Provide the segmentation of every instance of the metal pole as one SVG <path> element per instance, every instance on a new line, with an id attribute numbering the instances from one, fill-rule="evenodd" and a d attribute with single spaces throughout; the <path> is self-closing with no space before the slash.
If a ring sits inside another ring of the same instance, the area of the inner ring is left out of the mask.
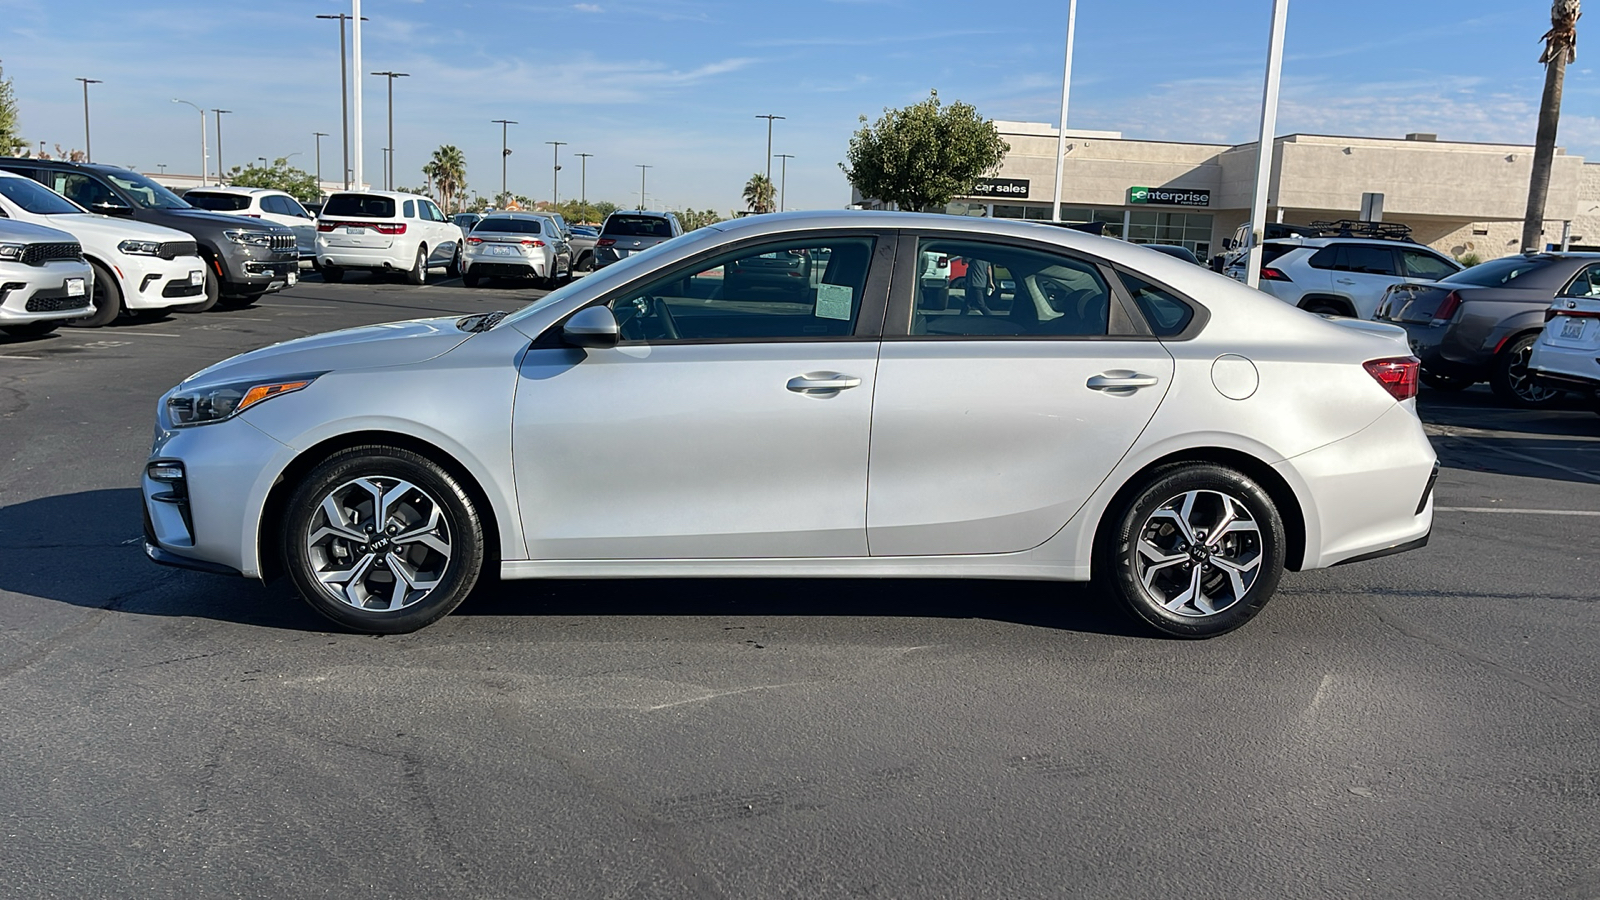
<path id="1" fill-rule="evenodd" d="M 587 208 L 586 197 L 586 168 L 587 158 L 593 157 L 593 154 L 587 153 L 578 153 L 577 155 L 582 160 L 581 164 L 580 185 L 580 205 L 585 213 Z"/>
<path id="2" fill-rule="evenodd" d="M 215 121 L 218 150 L 218 179 L 219 185 L 223 183 L 224 177 L 223 155 L 222 148 L 222 115 L 231 113 L 234 111 L 212 108 L 215 115 Z"/>
<path id="3" fill-rule="evenodd" d="M 409 77 L 409 73 L 404 73 L 391 71 L 371 72 L 370 75 L 386 77 L 388 88 L 388 145 L 386 151 L 384 173 L 385 190 L 394 190 L 394 180 L 393 173 L 395 153 L 393 127 L 393 86 L 395 78 L 404 77 Z"/>
<path id="4" fill-rule="evenodd" d="M 1061 208 L 1063 188 L 1065 144 L 1075 32 L 1077 0 L 1070 0 L 1069 7 L 1064 69 L 1058 135 L 1058 144 L 1056 152 L 1052 221 L 1061 222 Z"/>
<path id="5" fill-rule="evenodd" d="M 342 171 L 341 179 L 346 190 L 351 187 L 350 153 L 350 118 L 348 105 L 349 99 L 346 41 L 346 23 L 351 17 L 343 13 L 336 15 L 316 15 L 317 19 L 335 19 L 339 20 L 340 47 L 341 103 Z"/>
<path id="6" fill-rule="evenodd" d="M 323 194 L 322 181 L 322 176 L 320 164 L 320 138 L 329 134 L 318 132 L 314 132 L 314 137 L 316 144 L 316 148 L 315 152 L 316 158 L 316 174 L 319 197 Z"/>
<path id="7" fill-rule="evenodd" d="M 646 203 L 645 182 L 646 170 L 654 166 L 649 165 L 637 164 L 641 171 L 641 186 L 640 197 L 641 195 L 639 210 L 644 211 Z"/>
<path id="8" fill-rule="evenodd" d="M 545 143 L 552 145 L 554 154 L 553 159 L 553 177 L 552 210 L 559 202 L 559 173 L 560 169 L 559 160 L 559 147 L 566 144 L 568 142 L 552 141 L 548 141 Z"/>
<path id="9" fill-rule="evenodd" d="M 353 83 L 352 121 L 354 134 L 352 144 L 353 183 L 356 188 L 360 189 L 364 182 L 363 151 L 363 93 L 361 80 L 358 76 Z M 361 0 L 352 0 L 352 62 L 354 71 L 358 72 L 362 70 L 361 9 Z"/>
<path id="10" fill-rule="evenodd" d="M 200 129 L 202 152 L 202 164 L 200 172 L 200 183 L 202 187 L 206 186 L 207 172 L 209 165 L 209 155 L 207 145 L 205 111 L 192 102 L 174 98 L 171 102 L 187 104 L 196 109 L 200 116 Z"/>
<path id="11" fill-rule="evenodd" d="M 83 83 L 83 88 L 85 129 L 85 162 L 92 162 L 92 146 L 90 138 L 90 124 L 88 88 L 90 84 L 104 83 L 100 80 L 79 77 L 75 79 Z"/>
<path id="12" fill-rule="evenodd" d="M 1250 244 L 1245 262 L 1247 283 L 1252 289 L 1259 286 L 1262 245 L 1265 223 L 1268 190 L 1274 151 L 1274 136 L 1279 95 L 1284 38 L 1289 0 L 1274 0 L 1257 159 L 1257 168 L 1252 206 Z"/>
<path id="13" fill-rule="evenodd" d="M 754 116 L 757 118 L 765 118 L 768 122 L 767 145 L 767 156 L 765 168 L 765 176 L 770 186 L 770 163 L 772 156 L 772 129 L 773 121 L 785 119 L 787 117 L 774 115 L 766 114 Z"/>
<path id="14" fill-rule="evenodd" d="M 795 156 L 791 154 L 779 154 L 776 156 L 783 161 L 781 164 L 780 187 L 780 212 L 786 208 L 786 168 L 787 160 Z"/>
<path id="15" fill-rule="evenodd" d="M 510 124 L 519 124 L 515 121 L 511 120 L 492 120 L 493 123 L 502 124 L 502 189 L 500 193 L 503 198 L 508 193 L 507 188 L 507 159 L 511 152 L 507 145 L 507 129 Z"/>

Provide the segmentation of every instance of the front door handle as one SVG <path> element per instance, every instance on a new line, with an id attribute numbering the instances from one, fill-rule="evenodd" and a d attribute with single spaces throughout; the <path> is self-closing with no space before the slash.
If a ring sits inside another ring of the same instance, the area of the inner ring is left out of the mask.
<path id="1" fill-rule="evenodd" d="M 860 377 L 832 372 L 819 372 L 793 377 L 786 384 L 787 389 L 794 392 L 814 396 L 832 396 L 843 390 L 858 387 L 862 383 Z"/>
<path id="2" fill-rule="evenodd" d="M 1114 394 L 1128 394 L 1142 388 L 1156 386 L 1160 381 L 1159 377 L 1124 371 L 1114 371 L 1090 377 L 1086 383 L 1088 388 Z"/>

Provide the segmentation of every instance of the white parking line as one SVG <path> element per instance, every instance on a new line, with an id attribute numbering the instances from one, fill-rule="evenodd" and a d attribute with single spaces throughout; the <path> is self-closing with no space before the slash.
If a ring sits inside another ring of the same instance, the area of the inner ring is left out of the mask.
<path id="1" fill-rule="evenodd" d="M 1543 515 L 1589 517 L 1600 517 L 1600 511 L 1578 510 L 1565 510 L 1491 507 L 1455 507 L 1435 506 L 1435 512 L 1485 513 L 1500 514 Z"/>
<path id="2" fill-rule="evenodd" d="M 114 334 L 118 337 L 129 336 L 172 338 L 178 338 L 183 336 L 178 334 L 140 331 L 135 331 L 123 328 L 112 331 L 106 331 L 83 329 L 68 329 L 58 330 L 55 334 L 60 337 L 85 337 L 102 338 L 107 334 Z"/>
<path id="3" fill-rule="evenodd" d="M 27 360 L 31 360 L 36 361 L 42 359 L 38 357 L 21 356 L 11 355 L 0 355 L 0 359 Z"/>

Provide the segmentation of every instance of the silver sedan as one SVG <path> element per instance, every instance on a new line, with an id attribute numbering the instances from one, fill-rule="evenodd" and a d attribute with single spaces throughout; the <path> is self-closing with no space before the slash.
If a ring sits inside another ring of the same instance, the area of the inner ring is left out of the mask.
<path id="1" fill-rule="evenodd" d="M 264 579 L 285 573 L 314 608 L 347 628 L 384 634 L 416 630 L 453 610 L 483 577 L 857 576 L 1097 579 L 1139 620 L 1166 634 L 1202 638 L 1242 626 L 1271 598 L 1283 570 L 1331 566 L 1417 547 L 1430 535 L 1435 458 L 1415 412 L 1417 366 L 1398 327 L 1313 316 L 1190 264 L 1119 241 L 1028 223 L 894 213 L 790 213 L 719 224 L 617 263 L 514 312 L 385 324 L 303 339 L 244 354 L 195 374 L 160 399 L 155 443 L 143 476 L 147 554 L 158 562 Z M 807 259 L 794 291 L 736 277 L 757 259 Z M 940 261 L 995 276 L 930 286 L 918 275 Z"/>

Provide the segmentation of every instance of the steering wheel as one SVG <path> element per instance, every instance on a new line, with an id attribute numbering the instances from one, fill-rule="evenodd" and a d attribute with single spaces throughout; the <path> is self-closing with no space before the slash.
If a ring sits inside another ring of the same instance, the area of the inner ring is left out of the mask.
<path id="1" fill-rule="evenodd" d="M 651 317 L 655 319 L 661 332 L 661 339 L 676 340 L 680 338 L 680 334 L 676 326 L 675 320 L 664 300 L 660 298 L 651 298 L 650 302 L 651 308 Z"/>

